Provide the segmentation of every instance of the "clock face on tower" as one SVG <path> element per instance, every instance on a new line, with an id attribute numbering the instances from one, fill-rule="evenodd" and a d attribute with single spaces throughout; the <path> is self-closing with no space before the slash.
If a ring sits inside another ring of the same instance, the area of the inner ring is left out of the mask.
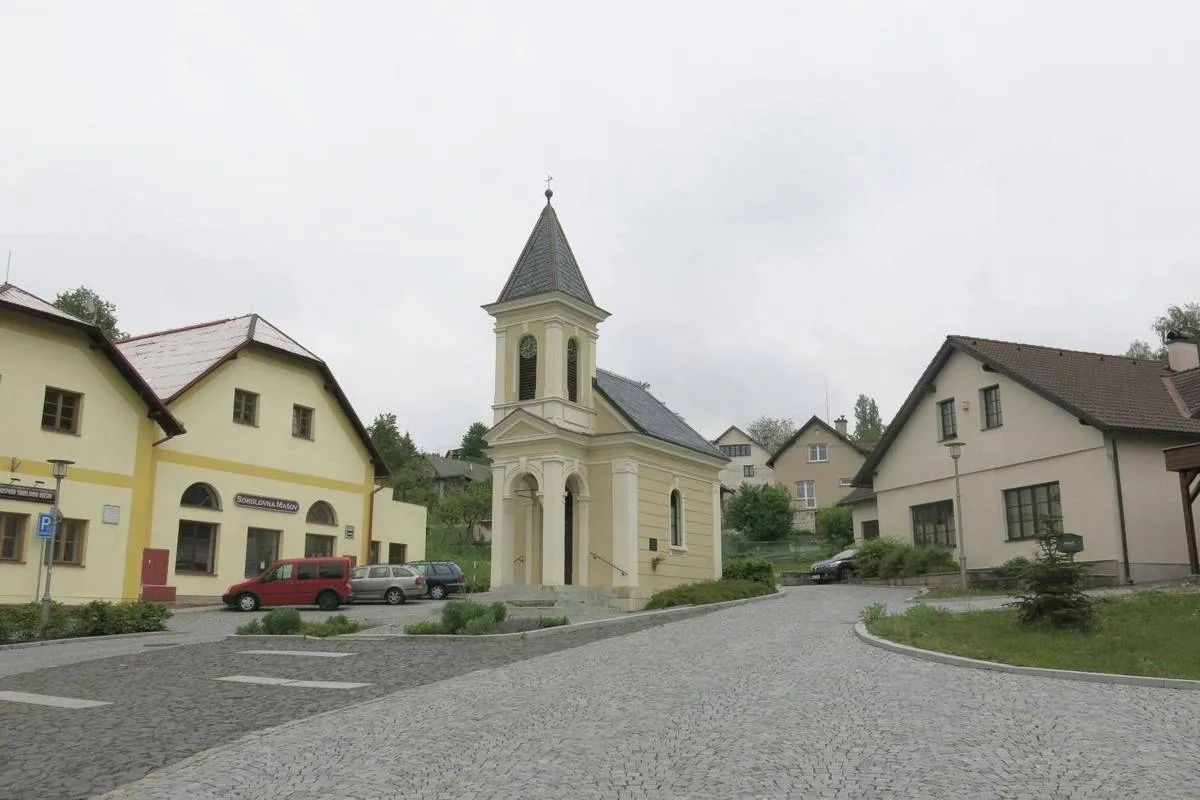
<path id="1" fill-rule="evenodd" d="M 533 358 L 537 353 L 537 346 L 536 339 L 532 336 L 525 336 L 520 343 L 520 356 L 525 359 Z"/>

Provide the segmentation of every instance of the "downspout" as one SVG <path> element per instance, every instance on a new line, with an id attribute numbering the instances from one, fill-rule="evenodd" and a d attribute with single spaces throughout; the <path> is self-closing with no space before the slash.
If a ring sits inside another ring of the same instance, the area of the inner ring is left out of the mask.
<path id="1" fill-rule="evenodd" d="M 1118 453 L 1117 438 L 1113 435 L 1112 440 L 1113 468 L 1116 487 L 1116 493 L 1120 539 L 1122 556 L 1122 568 L 1124 583 L 1133 584 L 1130 574 L 1129 555 L 1126 522 L 1123 498 L 1123 492 Z"/>
<path id="2" fill-rule="evenodd" d="M 366 533 L 366 551 L 364 555 L 364 563 L 370 563 L 370 546 L 373 539 L 374 526 L 373 525 L 374 518 L 375 498 L 379 491 L 390 487 L 386 484 L 378 485 L 370 492 L 368 507 L 369 513 L 365 521 Z"/>

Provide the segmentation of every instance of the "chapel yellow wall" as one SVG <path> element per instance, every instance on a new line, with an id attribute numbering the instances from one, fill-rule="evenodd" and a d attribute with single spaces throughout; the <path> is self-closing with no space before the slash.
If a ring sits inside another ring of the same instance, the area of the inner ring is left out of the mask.
<path id="1" fill-rule="evenodd" d="M 690 476 L 699 471 L 695 465 L 688 468 L 660 455 L 652 461 L 645 455 L 639 458 L 638 483 L 638 542 L 639 586 L 651 593 L 683 583 L 710 580 L 714 577 L 713 546 L 712 486 L 719 472 L 713 468 L 707 481 Z M 669 495 L 672 488 L 679 488 L 683 501 L 684 546 L 681 550 L 670 546 L 669 515 Z M 658 539 L 658 551 L 649 551 L 649 538 Z M 652 560 L 660 555 L 664 557 L 655 570 L 652 566 Z"/>
<path id="2" fill-rule="evenodd" d="M 87 520 L 82 566 L 54 565 L 52 598 L 72 604 L 97 599 L 120 600 L 124 595 L 125 560 L 132 530 L 135 541 L 144 536 L 145 487 L 148 481 L 148 447 L 161 430 L 147 418 L 148 407 L 100 351 L 91 350 L 91 341 L 82 333 L 51 323 L 3 311 L 0 315 L 0 441 L 0 480 L 7 484 L 13 477 L 26 487 L 43 480 L 42 488 L 54 488 L 47 459 L 63 458 L 75 461 L 63 483 L 61 508 L 65 518 Z M 35 538 L 37 513 L 50 512 L 51 505 L 0 498 L 0 513 L 13 513 L 25 517 L 22 562 L 0 562 L 0 604 L 34 601 L 42 550 L 41 542 Z M 43 431 L 40 424 L 45 387 L 51 386 L 83 394 L 78 435 Z M 104 506 L 116 506 L 118 516 L 116 524 L 103 523 Z"/>
<path id="3" fill-rule="evenodd" d="M 593 553 L 613 563 L 612 523 L 613 518 L 612 497 L 612 469 L 610 461 L 590 462 L 587 467 L 591 493 L 591 500 L 589 504 L 589 541 L 588 552 L 584 554 L 588 561 L 588 585 L 595 587 L 610 587 L 614 585 L 614 569 L 599 558 L 592 558 L 588 553 Z"/>

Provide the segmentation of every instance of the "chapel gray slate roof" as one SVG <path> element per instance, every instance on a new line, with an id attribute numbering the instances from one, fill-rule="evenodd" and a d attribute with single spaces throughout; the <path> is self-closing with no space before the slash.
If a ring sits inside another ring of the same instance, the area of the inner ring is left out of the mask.
<path id="1" fill-rule="evenodd" d="M 648 391 L 643 384 L 598 368 L 593 384 L 599 392 L 643 434 L 723 460 L 729 461 L 716 447 Z"/>
<path id="2" fill-rule="evenodd" d="M 497 300 L 497 303 L 559 291 L 592 306 L 596 305 L 549 199 L 552 194 L 548 189 L 546 204 Z"/>

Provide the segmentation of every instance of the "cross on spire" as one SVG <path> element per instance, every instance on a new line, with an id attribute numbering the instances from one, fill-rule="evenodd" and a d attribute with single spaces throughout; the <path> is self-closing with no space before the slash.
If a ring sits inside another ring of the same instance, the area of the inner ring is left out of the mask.
<path id="1" fill-rule="evenodd" d="M 548 174 L 545 179 L 546 185 L 545 195 L 549 204 L 549 199 L 553 196 L 553 192 L 550 186 L 553 179 L 552 175 Z"/>

